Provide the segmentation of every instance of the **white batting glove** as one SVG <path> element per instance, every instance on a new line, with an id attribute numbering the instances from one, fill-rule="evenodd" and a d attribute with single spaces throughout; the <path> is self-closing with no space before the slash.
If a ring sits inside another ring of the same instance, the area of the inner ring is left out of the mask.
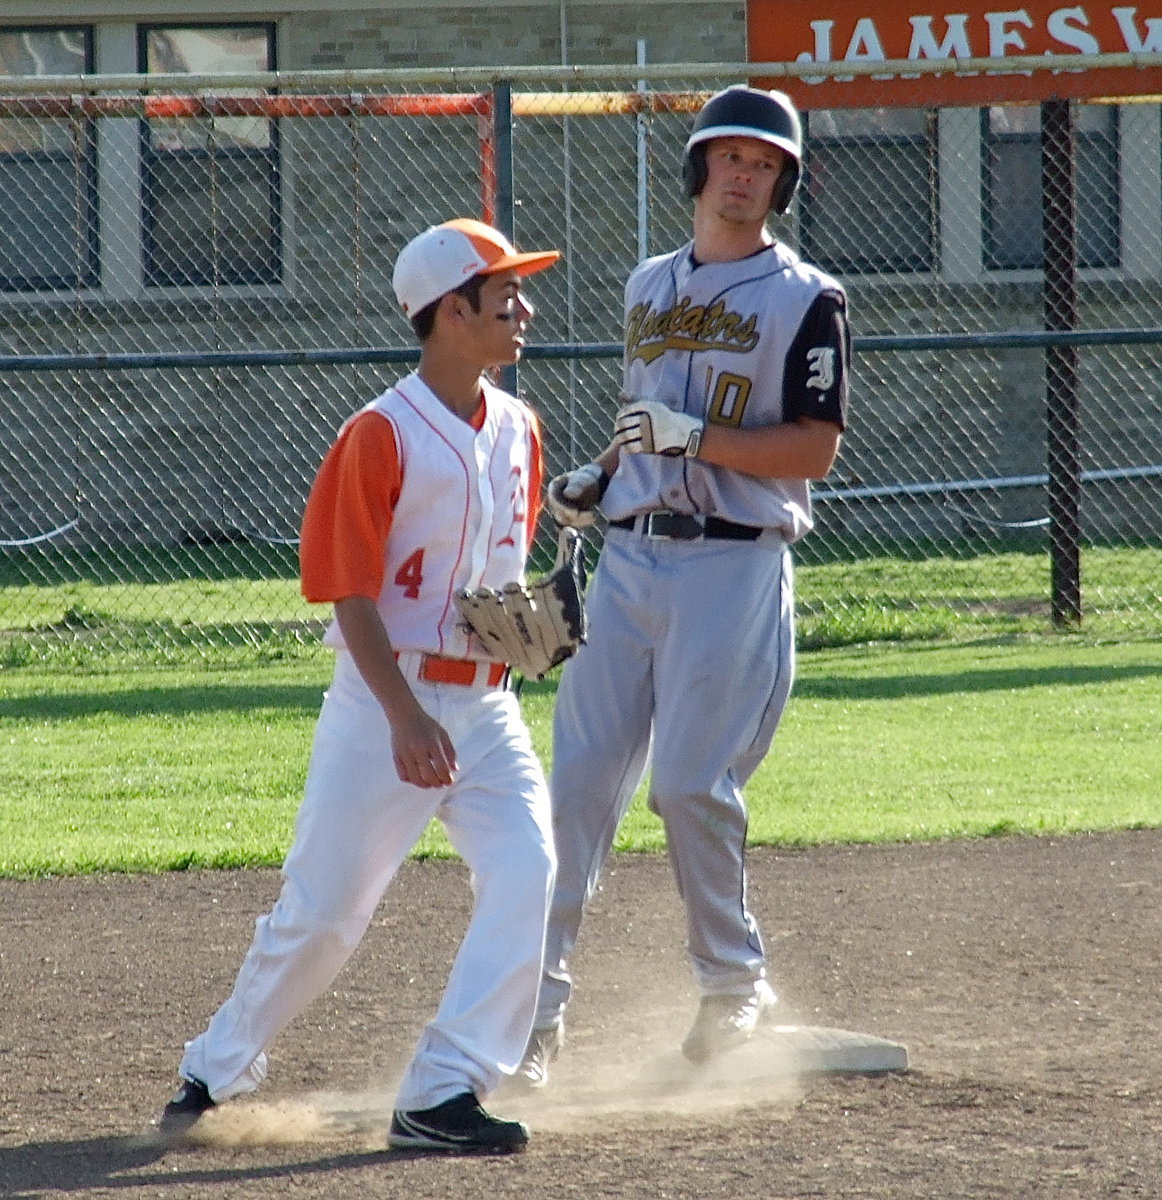
<path id="1" fill-rule="evenodd" d="M 623 451 L 630 453 L 651 453 L 669 456 L 697 457 L 705 424 L 701 419 L 671 410 L 663 404 L 652 400 L 632 400 L 618 409 L 613 439 Z"/>
<path id="2" fill-rule="evenodd" d="M 596 515 L 595 510 L 609 483 L 609 477 L 598 463 L 592 462 L 552 479 L 547 489 L 545 505 L 550 515 L 558 525 L 579 528 L 593 525 Z"/>

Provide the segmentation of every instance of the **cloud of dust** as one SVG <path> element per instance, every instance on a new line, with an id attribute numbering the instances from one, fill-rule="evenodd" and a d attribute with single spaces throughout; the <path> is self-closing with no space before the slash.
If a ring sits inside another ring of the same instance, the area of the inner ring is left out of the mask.
<path id="1" fill-rule="evenodd" d="M 233 1100 L 207 1112 L 183 1139 L 187 1144 L 220 1147 L 269 1146 L 319 1142 L 355 1137 L 362 1139 L 370 1147 L 385 1147 L 392 1108 L 392 1093 L 375 1091 L 358 1094 L 317 1093 L 300 1098 L 283 1098 L 269 1103 L 250 1098 Z"/>
<path id="2" fill-rule="evenodd" d="M 507 1117 L 526 1120 L 534 1130 L 566 1132 L 574 1128 L 589 1128 L 592 1114 L 679 1114 L 700 1115 L 760 1104 L 790 1113 L 804 1091 L 785 1046 L 760 1035 L 710 1063 L 699 1067 L 685 1060 L 675 1046 L 679 1024 L 649 1036 L 638 1033 L 617 1043 L 593 1044 L 592 1036 L 567 1045 L 553 1067 L 547 1088 L 534 1092 L 507 1081 L 487 1102 L 488 1107 Z M 385 1147 L 395 1091 L 394 1084 L 357 1093 L 324 1092 L 269 1101 L 248 1097 L 232 1101 L 206 1113 L 184 1138 L 186 1144 L 219 1147 L 273 1146 L 356 1139 L 367 1148 Z"/>
<path id="3" fill-rule="evenodd" d="M 759 1036 L 709 1064 L 698 1067 L 683 1059 L 670 1033 L 617 1045 L 567 1046 L 551 1072 L 549 1085 L 538 1093 L 507 1082 L 486 1104 L 505 1117 L 526 1120 L 534 1130 L 566 1132 L 576 1127 L 589 1128 L 592 1114 L 704 1114 L 760 1104 L 790 1112 L 802 1094 L 802 1085 L 784 1048 Z M 219 1147 L 273 1146 L 357 1139 L 369 1149 L 386 1146 L 395 1087 L 356 1093 L 320 1093 L 268 1102 L 250 1098 L 235 1100 L 207 1112 L 186 1136 L 186 1144 Z"/>
<path id="4" fill-rule="evenodd" d="M 803 1094 L 803 1083 L 785 1046 L 759 1036 L 700 1067 L 685 1059 L 677 1047 L 685 1031 L 683 1023 L 661 1023 L 659 1032 L 601 1045 L 567 1045 L 550 1072 L 549 1084 L 538 1093 L 505 1085 L 491 1102 L 499 1113 L 527 1120 L 534 1129 L 566 1131 L 574 1127 L 592 1128 L 588 1120 L 594 1113 L 673 1114 L 706 1115 L 761 1103 L 790 1112 Z"/>
<path id="5" fill-rule="evenodd" d="M 696 1006 L 696 999 L 672 989 L 662 1003 L 642 1005 L 641 998 L 604 996 L 605 1012 L 590 1011 L 568 1030 L 565 1046 L 551 1070 L 548 1086 L 537 1092 L 507 1080 L 485 1105 L 502 1116 L 526 1120 L 535 1132 L 590 1128 L 592 1114 L 705 1114 L 762 1104 L 789 1115 L 804 1093 L 805 1081 L 785 1040 L 760 1029 L 751 1040 L 701 1067 L 686 1061 L 679 1048 Z M 275 1145 L 356 1139 L 367 1148 L 385 1147 L 398 1079 L 390 1079 L 359 1093 L 324 1092 L 266 1102 L 252 1096 L 232 1101 L 206 1113 L 185 1139 L 188 1143 L 224 1147 Z"/>

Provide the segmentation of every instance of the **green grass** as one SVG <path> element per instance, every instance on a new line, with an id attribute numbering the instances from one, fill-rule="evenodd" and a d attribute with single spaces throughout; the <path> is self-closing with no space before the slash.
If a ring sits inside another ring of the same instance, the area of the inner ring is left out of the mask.
<path id="1" fill-rule="evenodd" d="M 995 641 L 962 646 L 917 646 L 825 652 L 804 656 L 802 673 L 773 750 L 753 780 L 747 795 L 763 797 L 753 808 L 752 836 L 757 842 L 799 843 L 927 840 L 1014 832 L 1040 834 L 1162 825 L 1162 739 L 1158 735 L 1158 714 L 1162 709 L 1162 642 L 1094 644 L 1066 638 L 1048 641 Z"/>
<path id="2" fill-rule="evenodd" d="M 68 873 L 88 870 L 155 871 L 192 865 L 230 867 L 279 862 L 289 841 L 297 797 L 305 772 L 310 735 L 326 676 L 323 659 L 311 664 L 279 665 L 222 673 L 167 671 L 70 675 L 33 670 L 0 672 L 0 874 Z"/>
<path id="3" fill-rule="evenodd" d="M 305 603 L 299 594 L 293 548 L 228 543 L 221 545 L 119 548 L 105 554 L 32 550 L 0 552 L 0 668 L 44 664 L 69 670 L 103 666 L 207 664 L 216 668 L 313 656 L 319 625 L 329 612 Z M 809 538 L 798 573 L 800 644 L 809 649 L 875 642 L 979 638 L 1051 632 L 1049 560 L 1045 549 L 991 550 L 985 547 L 912 546 L 855 560 L 811 557 L 821 551 Z M 1087 546 L 1082 557 L 1084 630 L 1089 637 L 1157 636 L 1162 630 L 1162 554 L 1156 546 Z M 539 546 L 535 571 L 548 566 L 544 547 Z"/>
<path id="4" fill-rule="evenodd" d="M 797 595 L 801 645 L 809 648 L 866 642 L 1044 633 L 1052 629 L 1049 555 L 1040 551 L 967 554 L 931 553 L 922 557 L 872 556 L 855 561 L 819 562 L 798 568 Z M 1157 635 L 1162 628 L 1162 554 L 1157 547 L 1088 547 L 1082 558 L 1083 627 L 1089 636 Z"/>
<path id="5" fill-rule="evenodd" d="M 753 842 L 789 845 L 917 840 L 1162 826 L 1162 737 L 1162 641 L 1107 641 L 1071 636 L 988 638 L 965 644 L 908 643 L 839 647 L 802 654 L 799 680 L 773 750 L 747 788 Z M 81 673 L 43 664 L 0 668 L 0 875 L 276 865 L 288 847 L 330 656 L 314 648 L 293 659 L 207 670 L 203 664 L 125 671 L 113 662 Z M 639 794 L 617 840 L 621 850 L 650 851 L 662 847 L 662 830 Z M 522 702 L 540 754 L 549 763 L 553 684 L 527 686 Z M 439 827 L 432 826 L 417 851 L 425 856 L 450 853 Z"/>

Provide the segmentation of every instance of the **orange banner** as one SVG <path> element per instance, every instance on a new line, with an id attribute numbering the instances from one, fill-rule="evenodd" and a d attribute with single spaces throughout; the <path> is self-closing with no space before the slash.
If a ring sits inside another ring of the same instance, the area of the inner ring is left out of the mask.
<path id="1" fill-rule="evenodd" d="M 1017 73 L 981 72 L 974 74 L 863 74 L 851 76 L 781 77 L 754 81 L 786 90 L 803 109 L 820 108 L 969 105 L 1050 99 L 1156 95 L 1162 93 L 1162 67 L 1070 68 L 1067 59 L 1081 55 L 1162 53 L 1162 18 L 1157 0 L 1145 5 L 1031 3 L 1015 6 L 961 3 L 956 14 L 897 0 L 816 0 L 808 5 L 793 0 L 747 0 L 748 60 L 754 63 L 872 63 L 890 60 L 996 59 L 1050 54 L 1063 60 L 1061 68 Z"/>

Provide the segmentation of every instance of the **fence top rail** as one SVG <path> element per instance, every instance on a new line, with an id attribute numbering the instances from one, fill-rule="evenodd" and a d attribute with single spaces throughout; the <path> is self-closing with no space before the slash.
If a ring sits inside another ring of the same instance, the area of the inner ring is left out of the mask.
<path id="1" fill-rule="evenodd" d="M 43 119 L 100 118 L 180 119 L 218 117 L 300 118 L 488 116 L 493 110 L 493 96 L 486 92 L 397 93 L 370 95 L 364 93 L 213 95 L 84 95 L 76 93 L 18 96 L 0 94 L 0 118 L 38 118 Z M 612 115 L 649 112 L 695 114 L 711 93 L 707 91 L 634 91 L 519 92 L 512 95 L 512 109 L 515 116 Z"/>
<path id="2" fill-rule="evenodd" d="M 65 94 L 116 91 L 176 93 L 245 87 L 293 90 L 304 88 L 326 91 L 433 85 L 476 89 L 502 83 L 545 83 L 561 86 L 598 80 L 621 81 L 634 86 L 658 80 L 740 78 L 829 78 L 837 76 L 1007 74 L 1042 71 L 1065 72 L 1137 68 L 1145 70 L 1162 68 L 1162 52 L 1128 51 L 1085 55 L 1022 55 L 972 58 L 894 59 L 824 62 L 674 62 L 654 64 L 609 64 L 308 70 L 221 74 L 139 73 L 11 76 L 0 79 L 0 89 L 6 94 Z"/>

